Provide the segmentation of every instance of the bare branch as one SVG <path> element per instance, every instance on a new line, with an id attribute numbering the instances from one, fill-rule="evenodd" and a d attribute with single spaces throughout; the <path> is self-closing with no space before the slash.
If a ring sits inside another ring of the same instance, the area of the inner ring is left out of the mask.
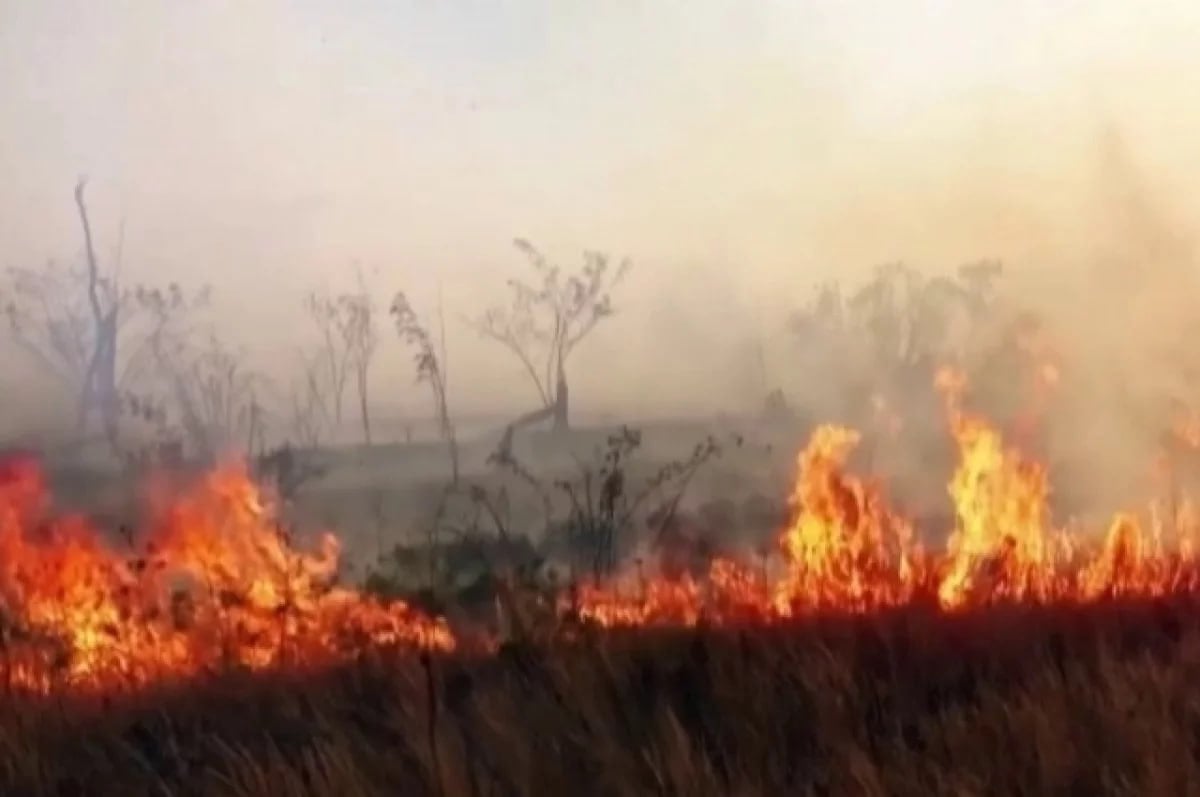
<path id="1" fill-rule="evenodd" d="M 99 325 L 103 313 L 100 303 L 98 292 L 99 277 L 99 268 L 94 248 L 92 234 L 84 197 L 84 193 L 87 183 L 86 178 L 81 177 L 77 183 L 74 192 L 74 196 L 84 235 L 86 261 L 88 272 L 88 296 L 95 322 Z"/>
<path id="2" fill-rule="evenodd" d="M 389 309 L 395 322 L 397 332 L 402 341 L 414 349 L 414 362 L 418 382 L 428 383 L 433 395 L 441 434 L 447 443 L 451 462 L 453 484 L 457 485 L 459 478 L 459 462 L 456 432 L 449 412 L 445 371 L 429 332 L 421 322 L 406 295 L 398 291 Z M 441 351 L 445 350 L 444 334 L 441 343 Z"/>
<path id="3" fill-rule="evenodd" d="M 565 416 L 565 370 L 568 359 L 578 345 L 605 319 L 614 313 L 611 292 L 627 274 L 631 264 L 625 259 L 613 269 L 609 256 L 599 252 L 585 251 L 581 268 L 577 273 L 565 273 L 527 240 L 515 239 L 514 246 L 524 255 L 536 278 L 536 285 L 517 279 L 509 279 L 510 301 L 508 307 L 492 307 L 470 325 L 480 334 L 497 342 L 514 355 L 537 390 L 544 407 L 561 405 Z"/>

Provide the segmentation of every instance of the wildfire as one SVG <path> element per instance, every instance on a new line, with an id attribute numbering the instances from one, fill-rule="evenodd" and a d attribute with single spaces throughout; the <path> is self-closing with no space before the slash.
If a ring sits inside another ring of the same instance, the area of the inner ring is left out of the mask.
<path id="1" fill-rule="evenodd" d="M 1014 449 L 1005 447 L 998 431 L 983 419 L 963 411 L 961 404 L 965 378 L 960 374 L 944 369 L 936 381 L 946 400 L 952 432 L 959 448 L 960 462 L 949 487 L 958 523 L 948 540 L 946 560 L 937 592 L 942 607 L 953 608 L 965 605 L 975 596 L 1045 598 L 1054 590 L 1053 547 L 1047 527 L 1049 485 L 1043 465 L 1026 460 Z"/>
<path id="2" fill-rule="evenodd" d="M 928 554 L 918 542 L 912 523 L 890 508 L 879 488 L 847 472 L 848 458 L 860 438 L 854 430 L 832 426 L 819 426 L 798 458 L 797 479 L 791 500 L 792 518 L 777 540 L 783 566 L 769 579 L 766 571 L 723 559 L 714 560 L 706 579 L 641 579 L 638 592 L 623 591 L 611 585 L 591 586 L 581 594 L 580 613 L 604 625 L 690 624 L 703 617 L 717 623 L 773 622 L 821 612 L 862 613 L 927 599 L 943 611 L 958 611 L 997 602 L 1084 602 L 1123 596 L 1154 596 L 1200 589 L 1200 574 L 1195 555 L 1195 510 L 1186 500 L 1167 521 L 1155 514 L 1147 532 L 1134 514 L 1118 514 L 1098 541 L 1075 529 L 1053 527 L 1049 510 L 1050 484 L 1045 466 L 1004 441 L 1002 434 L 984 418 L 965 410 L 966 377 L 960 370 L 945 368 L 936 374 L 959 459 L 947 489 L 955 517 L 952 528 L 929 530 L 947 541 L 943 550 Z"/>
<path id="3" fill-rule="evenodd" d="M 280 530 L 272 502 L 240 464 L 217 469 L 183 492 L 159 491 L 143 536 L 125 550 L 109 542 L 81 517 L 52 514 L 41 473 L 32 459 L 0 463 L 0 672 L 9 688 L 49 691 L 57 687 L 114 689 L 195 677 L 230 667 L 253 669 L 324 666 L 382 646 L 448 652 L 458 645 L 446 621 L 336 585 L 341 547 L 334 535 L 322 535 L 311 550 L 298 550 Z M 627 572 L 607 582 L 578 584 L 559 598 L 558 610 L 604 627 L 732 625 L 786 622 L 820 613 L 863 613 L 919 602 L 948 613 L 998 602 L 1077 602 L 1200 591 L 1195 545 L 1197 510 L 1189 501 L 1172 499 L 1168 512 L 1155 505 L 1145 526 L 1134 514 L 1117 514 L 1105 534 L 1093 539 L 1074 527 L 1055 528 L 1049 508 L 1050 486 L 1047 467 L 1006 442 L 998 429 L 965 407 L 966 379 L 960 371 L 945 368 L 936 375 L 959 459 L 947 489 L 954 512 L 950 528 L 922 530 L 890 505 L 880 485 L 855 475 L 849 465 L 860 434 L 842 426 L 819 426 L 798 458 L 789 521 L 762 559 L 717 557 L 700 573 Z M 920 539 L 946 539 L 943 549 L 927 552 Z"/>
<path id="4" fill-rule="evenodd" d="M 224 665 L 254 669 L 288 665 L 316 666 L 354 655 L 367 646 L 403 645 L 448 651 L 455 643 L 445 621 L 424 616 L 403 603 L 384 604 L 353 591 L 333 586 L 340 551 L 336 539 L 326 534 L 314 552 L 293 550 L 279 529 L 268 502 L 241 465 L 214 470 L 190 491 L 161 507 L 140 552 L 119 552 L 82 518 L 49 516 L 43 477 L 33 461 L 17 459 L 0 468 L 0 666 L 9 686 L 47 690 L 57 685 L 113 688 L 195 676 Z"/>
<path id="5" fill-rule="evenodd" d="M 803 477 L 798 480 L 792 500 L 795 519 L 779 540 L 788 571 L 775 588 L 773 599 L 775 610 L 785 616 L 808 609 L 831 608 L 857 610 L 901 602 L 912 594 L 911 570 L 904 568 L 911 531 L 906 521 L 890 511 L 878 490 L 845 473 L 844 465 L 850 452 L 860 439 L 858 433 L 842 427 L 824 426 L 818 428 L 797 462 Z"/>

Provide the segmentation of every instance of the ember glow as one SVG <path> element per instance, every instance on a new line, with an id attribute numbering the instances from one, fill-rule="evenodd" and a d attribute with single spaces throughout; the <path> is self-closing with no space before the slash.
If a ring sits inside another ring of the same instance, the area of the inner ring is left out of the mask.
<path id="1" fill-rule="evenodd" d="M 0 619 L 3 642 L 2 674 L 8 687 L 47 691 L 59 686 L 114 689 L 189 677 L 227 667 L 317 666 L 355 655 L 368 646 L 406 646 L 447 651 L 456 644 L 444 621 L 427 617 L 401 603 L 385 604 L 333 584 L 340 549 L 335 538 L 326 534 L 314 552 L 294 551 L 279 530 L 268 500 L 240 465 L 215 470 L 182 495 L 163 503 L 138 551 L 119 551 L 81 518 L 51 516 L 41 471 L 31 460 L 5 462 L 0 473 Z"/>

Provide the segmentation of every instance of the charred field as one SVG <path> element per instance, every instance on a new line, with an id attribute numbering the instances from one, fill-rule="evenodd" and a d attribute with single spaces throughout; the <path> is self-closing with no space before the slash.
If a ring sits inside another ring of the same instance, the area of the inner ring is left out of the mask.
<path id="1" fill-rule="evenodd" d="M 492 654 L 366 655 L 319 672 L 213 675 L 176 687 L 98 697 L 6 697 L 0 704 L 0 771 L 5 794 L 271 794 L 440 794 L 445 795 L 588 794 L 1185 794 L 1196 781 L 1200 717 L 1200 627 L 1194 598 L 1108 600 L 1082 607 L 1001 605 L 949 616 L 921 604 L 868 616 L 829 616 L 761 627 L 587 631 L 551 644 L 507 643 Z"/>

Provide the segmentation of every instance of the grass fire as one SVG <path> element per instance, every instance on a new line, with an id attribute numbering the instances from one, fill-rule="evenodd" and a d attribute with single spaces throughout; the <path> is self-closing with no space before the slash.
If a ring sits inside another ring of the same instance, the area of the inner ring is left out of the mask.
<path id="1" fill-rule="evenodd" d="M 433 620 L 397 601 L 386 606 L 333 584 L 340 546 L 333 535 L 323 535 L 315 552 L 292 551 L 258 488 L 242 467 L 232 466 L 208 474 L 184 494 L 163 499 L 147 533 L 130 552 L 116 549 L 81 517 L 54 516 L 36 463 L 20 459 L 7 462 L 0 471 L 0 593 L 3 597 L 4 677 L 9 689 L 46 692 L 62 689 L 124 691 L 160 681 L 192 678 L 227 667 L 261 669 L 292 664 L 302 667 L 327 665 L 371 646 L 402 645 L 435 650 L 453 650 L 454 640 L 444 621 Z"/>
<path id="2" fill-rule="evenodd" d="M 4 677 L 10 689 L 49 691 L 78 688 L 121 691 L 162 682 L 192 679 L 230 667 L 254 670 L 324 668 L 381 647 L 450 653 L 457 643 L 447 619 L 337 585 L 340 541 L 324 532 L 313 551 L 294 550 L 267 495 L 242 464 L 228 465 L 205 474 L 181 491 L 151 490 L 146 531 L 129 535 L 129 550 L 119 550 L 81 516 L 56 516 L 36 462 L 13 458 L 0 471 L 0 592 L 4 613 Z M 1117 514 L 1103 533 L 1091 535 L 1051 527 L 1047 469 L 1007 444 L 987 420 L 962 408 L 965 378 L 947 367 L 936 374 L 960 460 L 947 489 L 956 519 L 942 550 L 922 546 L 911 522 L 890 506 L 883 488 L 847 471 L 847 460 L 861 434 L 844 426 L 818 426 L 797 459 L 790 522 L 779 532 L 777 553 L 762 564 L 715 556 L 700 577 L 641 569 L 636 577 L 574 583 L 557 598 L 557 613 L 605 626 L 740 626 L 779 623 L 819 615 L 867 614 L 924 604 L 946 614 L 1005 603 L 1076 606 L 1103 600 L 1190 595 L 1200 583 L 1195 550 L 1200 529 L 1173 518 L 1145 530 L 1134 513 Z"/>
<path id="3" fill-rule="evenodd" d="M 1190 75 L 1200 68 L 1200 3 L 786 3 L 97 3 L 0 2 L 0 697 L 0 797 L 225 797 L 648 795 L 1167 795 L 1200 793 L 1200 351 L 1200 158 Z"/>
<path id="4" fill-rule="evenodd" d="M 153 479 L 145 491 L 144 528 L 115 535 L 76 515 L 56 513 L 36 460 L 11 457 L 0 470 L 0 587 L 6 703 L 40 755 L 82 755 L 77 748 L 92 738 L 91 768 L 102 754 L 139 761 L 144 769 L 113 774 L 124 785 L 176 782 L 195 766 L 208 789 L 267 794 L 290 783 L 304 791 L 369 793 L 385 785 L 445 793 L 539 793 L 566 785 L 566 767 L 529 758 L 534 732 L 568 733 L 558 743 L 583 766 L 597 766 L 601 754 L 625 768 L 611 787 L 721 793 L 732 784 L 800 784 L 813 791 L 900 793 L 924 781 L 953 792 L 951 722 L 982 722 L 1012 744 L 1025 727 L 1048 745 L 1049 727 L 1037 724 L 1036 701 L 1052 701 L 1058 712 L 1113 712 L 1112 701 L 1129 701 L 1139 721 L 1169 721 L 1135 698 L 1157 700 L 1183 676 L 1170 651 L 1196 645 L 1197 533 L 1185 510 L 1145 527 L 1135 511 L 1121 512 L 1095 533 L 1053 527 L 1047 468 L 1005 441 L 999 430 L 967 408 L 965 375 L 942 367 L 935 378 L 958 459 L 946 489 L 954 520 L 940 547 L 889 503 L 883 484 L 853 474 L 848 461 L 863 435 L 844 426 L 818 425 L 797 457 L 787 520 L 759 562 L 715 554 L 700 573 L 670 570 L 641 560 L 606 579 L 575 579 L 552 594 L 548 630 L 541 637 L 501 635 L 500 626 L 462 619 L 457 624 L 402 601 L 338 584 L 340 542 L 325 532 L 311 551 L 296 548 L 285 533 L 271 492 L 237 461 L 181 480 Z M 1109 785 L 1099 774 L 1084 775 L 1081 746 L 1049 772 L 992 774 L 1016 790 L 1060 777 L 1063 783 Z M 29 793 L 69 791 L 77 775 L 47 773 L 37 764 L 8 764 L 7 777 Z M 192 722 L 241 740 L 217 762 L 194 761 L 178 744 L 206 746 Z M 248 700 L 266 717 L 267 749 L 220 718 Z M 739 739 L 735 728 L 765 720 L 780 739 Z M 293 721 L 309 735 L 292 753 L 277 747 Z M 758 677 L 777 683 L 779 706 L 749 687 Z M 606 734 L 607 752 L 579 747 L 579 735 Z M 386 737 L 399 747 L 392 763 L 376 758 Z M 507 721 L 525 728 L 515 739 L 497 737 Z M 993 765 L 974 759 L 967 766 L 979 777 Z M 793 727 L 800 717 L 820 718 L 820 727 Z M 827 689 L 858 708 L 834 707 Z M 642 749 L 645 758 L 628 761 L 620 750 Z M 1178 424 L 1173 433 L 1185 446 L 1192 442 Z M 517 692 L 527 693 L 529 714 L 518 706 Z M 512 581 L 503 593 L 517 612 Z M 704 716 L 729 711 L 715 726 Z M 1145 778 L 1179 777 L 1150 769 Z"/>

